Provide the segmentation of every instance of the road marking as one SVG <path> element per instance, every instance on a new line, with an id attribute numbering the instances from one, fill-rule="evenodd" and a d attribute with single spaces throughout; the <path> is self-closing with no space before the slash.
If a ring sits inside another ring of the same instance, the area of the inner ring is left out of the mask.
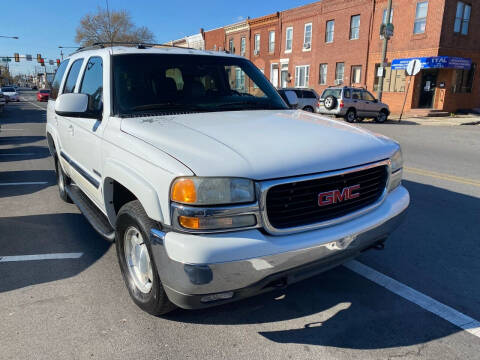
<path id="1" fill-rule="evenodd" d="M 409 301 L 436 315 L 453 324 L 461 328 L 467 332 L 475 336 L 480 338 L 480 322 L 448 306 L 441 303 L 436 300 L 413 289 L 365 265 L 357 261 L 353 260 L 344 264 L 345 267 L 354 272 L 383 287 Z"/>
<path id="2" fill-rule="evenodd" d="M 44 110 L 46 111 L 47 109 L 40 106 L 32 102 L 28 101 L 26 102 L 36 107 L 42 109 L 40 110 Z"/>
<path id="3" fill-rule="evenodd" d="M 0 153 L 0 156 L 32 156 L 37 154 L 34 153 L 16 153 L 4 154 Z"/>
<path id="4" fill-rule="evenodd" d="M 24 255 L 14 256 L 8 256 L 0 257 L 0 262 L 10 262 L 31 261 L 45 260 L 68 259 L 77 259 L 81 257 L 84 253 L 52 253 L 50 254 Z"/>
<path id="5" fill-rule="evenodd" d="M 441 173 L 426 170 L 415 168 L 408 167 L 404 167 L 405 171 L 419 175 L 427 176 L 443 180 L 447 180 L 464 184 L 476 186 L 480 187 L 480 181 L 473 179 L 461 177 L 459 177 L 452 175 Z"/>
<path id="6" fill-rule="evenodd" d="M 14 182 L 10 183 L 0 183 L 0 186 L 10 186 L 27 185 L 41 185 L 48 184 L 48 182 Z"/>

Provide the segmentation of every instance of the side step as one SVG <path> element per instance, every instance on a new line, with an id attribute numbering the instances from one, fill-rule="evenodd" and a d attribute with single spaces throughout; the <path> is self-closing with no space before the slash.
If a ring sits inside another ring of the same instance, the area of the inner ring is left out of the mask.
<path id="1" fill-rule="evenodd" d="M 97 207 L 77 186 L 73 185 L 66 186 L 66 191 L 70 198 L 77 206 L 95 230 L 106 239 L 110 241 L 114 241 L 115 237 L 115 232 L 109 222 L 107 218 Z"/>

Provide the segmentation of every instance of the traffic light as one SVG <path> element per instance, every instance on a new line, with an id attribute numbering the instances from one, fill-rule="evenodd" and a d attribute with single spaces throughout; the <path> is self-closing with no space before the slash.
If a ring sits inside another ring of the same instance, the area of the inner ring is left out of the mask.
<path id="1" fill-rule="evenodd" d="M 40 61 L 39 61 L 41 65 L 41 66 L 45 66 L 45 63 L 43 58 L 40 58 Z"/>
<path id="2" fill-rule="evenodd" d="M 43 62 L 42 61 L 41 62 L 42 58 L 41 54 L 37 54 L 37 62 L 39 63 Z"/>
<path id="3" fill-rule="evenodd" d="M 20 58 L 19 53 L 14 53 L 14 56 L 15 62 L 20 62 Z"/>
<path id="4" fill-rule="evenodd" d="M 58 67 L 60 66 L 60 59 L 56 59 L 57 68 Z"/>

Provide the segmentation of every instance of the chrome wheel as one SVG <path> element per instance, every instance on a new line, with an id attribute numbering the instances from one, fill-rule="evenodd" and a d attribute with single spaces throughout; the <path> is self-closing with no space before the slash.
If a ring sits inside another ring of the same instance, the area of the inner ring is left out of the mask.
<path id="1" fill-rule="evenodd" d="M 153 272 L 148 249 L 139 230 L 131 225 L 125 232 L 124 239 L 124 251 L 126 263 L 131 277 L 137 289 L 143 293 L 149 293 L 152 287 L 153 277 Z"/>
<path id="2" fill-rule="evenodd" d="M 331 98 L 326 98 L 324 102 L 324 106 L 328 109 L 332 107 L 333 101 Z"/>
<path id="3" fill-rule="evenodd" d="M 381 111 L 377 117 L 377 122 L 382 123 L 386 121 L 387 117 L 386 113 L 382 111 L 382 113 Z"/>

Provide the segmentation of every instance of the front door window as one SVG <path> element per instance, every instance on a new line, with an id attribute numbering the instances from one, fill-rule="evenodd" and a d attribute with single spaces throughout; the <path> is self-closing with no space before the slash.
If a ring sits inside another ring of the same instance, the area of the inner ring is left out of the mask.
<path id="1" fill-rule="evenodd" d="M 422 77 L 420 93 L 419 104 L 419 108 L 432 108 L 434 104 L 434 98 L 436 86 L 438 71 L 437 69 L 423 69 L 422 72 Z"/>

